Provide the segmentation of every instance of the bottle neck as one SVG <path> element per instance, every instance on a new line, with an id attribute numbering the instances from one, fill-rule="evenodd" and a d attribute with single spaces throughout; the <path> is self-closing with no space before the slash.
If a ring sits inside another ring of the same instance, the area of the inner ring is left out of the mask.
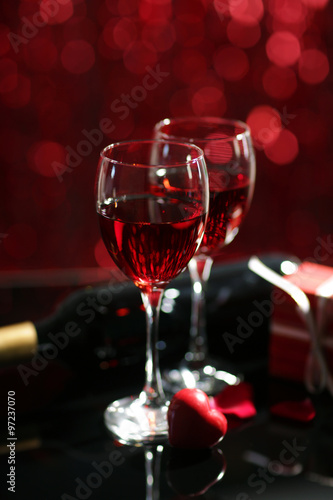
<path id="1" fill-rule="evenodd" d="M 37 330 L 32 322 L 24 322 L 0 328 L 0 363 L 9 361 L 13 359 L 28 359 L 33 357 L 37 350 L 38 340 Z"/>

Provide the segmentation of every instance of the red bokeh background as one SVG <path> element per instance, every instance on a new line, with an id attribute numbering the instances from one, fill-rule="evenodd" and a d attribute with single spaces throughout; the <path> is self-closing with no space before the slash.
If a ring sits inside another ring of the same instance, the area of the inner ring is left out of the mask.
<path id="1" fill-rule="evenodd" d="M 333 13 L 332 3 L 326 0 L 0 0 L 0 159 L 1 169 L 0 270 L 109 266 L 110 262 L 100 238 L 94 207 L 93 186 L 99 151 L 109 143 L 125 139 L 150 137 L 154 123 L 166 117 L 188 115 L 215 115 L 247 121 L 252 129 L 257 159 L 257 182 L 252 206 L 237 238 L 223 254 L 229 258 L 257 253 L 280 251 L 294 254 L 300 258 L 333 263 L 333 206 L 332 131 L 333 99 L 331 66 Z"/>

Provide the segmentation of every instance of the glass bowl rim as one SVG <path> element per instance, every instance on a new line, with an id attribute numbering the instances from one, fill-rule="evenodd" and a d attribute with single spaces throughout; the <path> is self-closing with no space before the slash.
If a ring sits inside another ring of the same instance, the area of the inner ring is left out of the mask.
<path id="1" fill-rule="evenodd" d="M 125 140 L 112 143 L 102 149 L 100 153 L 100 157 L 103 162 L 106 161 L 116 165 L 121 165 L 130 167 L 153 168 L 166 168 L 186 166 L 194 162 L 203 161 L 205 165 L 205 158 L 203 150 L 200 147 L 189 141 L 172 140 L 154 139 L 134 139 L 132 140 Z M 145 144 L 143 143 L 173 145 L 186 146 L 187 149 L 195 150 L 197 153 L 196 157 L 186 161 L 181 161 L 170 164 L 163 164 L 133 163 L 125 161 L 120 161 L 116 159 L 108 157 L 107 153 L 113 149 L 117 148 L 119 146 L 124 146 L 134 144 Z"/>
<path id="2" fill-rule="evenodd" d="M 229 142 L 244 136 L 250 138 L 251 134 L 250 127 L 243 121 L 236 119 L 222 118 L 214 116 L 184 116 L 180 117 L 164 118 L 155 124 L 154 129 L 155 133 L 158 132 L 163 136 L 161 140 L 172 140 L 185 141 L 190 143 L 194 143 L 197 141 L 205 142 L 214 141 L 222 141 Z M 176 123 L 192 122 L 203 123 L 210 123 L 223 126 L 227 126 L 235 128 L 238 127 L 242 130 L 227 137 L 214 137 L 210 138 L 190 137 L 167 134 L 160 130 L 160 126 L 170 124 L 171 122 Z"/>

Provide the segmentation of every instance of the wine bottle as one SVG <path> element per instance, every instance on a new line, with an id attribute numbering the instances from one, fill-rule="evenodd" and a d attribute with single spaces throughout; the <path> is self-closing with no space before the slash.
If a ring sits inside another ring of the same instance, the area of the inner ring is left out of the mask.
<path id="1" fill-rule="evenodd" d="M 51 315 L 33 322 L 28 320 L 23 322 L 6 326 L 0 328 L 0 365 L 32 360 L 39 353 L 43 353 L 51 359 L 57 356 L 67 360 L 71 358 L 74 363 L 79 353 L 89 355 L 100 346 L 112 352 L 111 342 L 108 334 L 109 326 L 111 334 L 112 324 L 117 323 L 115 318 L 134 313 L 140 300 L 131 284 L 123 283 L 116 286 L 89 287 L 74 292 L 67 296 Z M 124 293 L 126 289 L 126 309 L 118 306 L 124 301 Z"/>
<path id="2" fill-rule="evenodd" d="M 144 360 L 145 330 L 145 318 L 139 291 L 129 280 L 110 285 L 84 288 L 68 295 L 51 315 L 34 322 L 28 320 L 0 328 L 0 366 L 26 361 L 31 361 L 38 353 L 42 353 L 50 359 L 58 357 L 74 365 L 81 357 L 110 362 L 111 367 L 116 365 L 116 360 L 128 365 L 137 362 L 141 353 Z M 237 326 L 236 319 L 243 317 L 243 324 L 254 307 L 253 300 L 267 295 L 270 290 L 269 285 L 249 271 L 245 260 L 224 265 L 215 265 L 207 288 L 207 323 L 208 339 L 215 352 L 227 355 L 226 344 L 222 337 L 223 332 L 234 331 Z M 187 348 L 190 317 L 191 299 L 191 285 L 189 276 L 186 271 L 169 285 L 164 295 L 162 303 L 160 337 L 159 347 L 166 355 L 170 362 L 170 355 Z M 269 262 L 272 267 L 277 266 L 282 257 L 272 257 Z M 246 350 L 247 354 L 250 343 L 250 338 Z M 101 367 L 106 368 L 105 362 Z M 242 351 L 240 344 L 238 351 Z"/>

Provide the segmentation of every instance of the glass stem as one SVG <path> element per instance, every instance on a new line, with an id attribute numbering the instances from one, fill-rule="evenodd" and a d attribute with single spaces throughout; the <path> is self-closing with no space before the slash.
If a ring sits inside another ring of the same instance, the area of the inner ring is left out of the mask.
<path id="1" fill-rule="evenodd" d="M 146 500 L 159 500 L 160 496 L 159 489 L 160 465 L 162 452 L 163 452 L 163 447 L 164 446 L 160 445 L 156 447 L 145 447 L 145 458 L 146 480 Z"/>
<path id="2" fill-rule="evenodd" d="M 191 318 L 190 337 L 189 350 L 186 355 L 186 359 L 190 365 L 195 365 L 192 367 L 195 367 L 206 359 L 208 352 L 206 325 L 206 309 L 205 290 L 210 274 L 213 262 L 212 257 L 193 257 L 188 266 L 192 284 L 192 303 Z"/>
<path id="3" fill-rule="evenodd" d="M 145 377 L 145 384 L 143 390 L 146 400 L 146 404 L 152 406 L 160 406 L 165 400 L 160 371 L 159 366 L 158 351 L 156 346 L 158 338 L 158 329 L 161 301 L 164 290 L 162 289 L 152 289 L 145 292 L 141 291 L 142 300 L 145 308 L 147 329 L 146 354 Z"/>

